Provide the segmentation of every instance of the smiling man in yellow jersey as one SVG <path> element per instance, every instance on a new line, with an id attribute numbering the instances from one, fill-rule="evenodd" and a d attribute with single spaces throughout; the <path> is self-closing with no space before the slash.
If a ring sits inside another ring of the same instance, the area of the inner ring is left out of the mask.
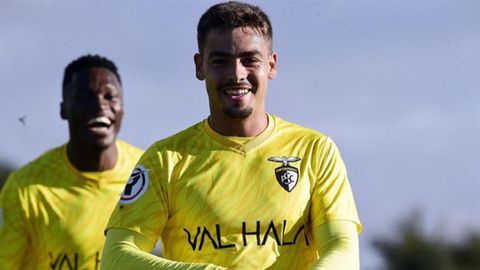
<path id="1" fill-rule="evenodd" d="M 131 172 L 143 152 L 139 149 L 115 138 L 120 128 L 123 112 L 123 96 L 120 77 L 114 62 L 99 56 L 85 55 L 66 66 L 63 84 L 63 100 L 61 104 L 61 118 L 69 122 L 69 139 L 68 143 L 50 150 L 10 175 L 0 195 L 0 205 L 3 221 L 0 225 L 0 269 L 5 270 L 17 269 L 90 270 L 100 269 L 100 260 L 105 238 L 103 232 L 109 217 Z"/>
<path id="2" fill-rule="evenodd" d="M 256 6 L 238 2 L 228 2 L 213 6 L 201 17 L 198 26 L 198 52 L 194 57 L 197 79 L 205 81 L 211 113 L 207 119 L 177 134 L 153 144 L 142 157 L 133 173 L 107 226 L 107 239 L 102 264 L 103 269 L 290 269 L 316 269 L 347 270 L 359 268 L 358 249 L 358 233 L 361 227 L 343 161 L 333 141 L 319 132 L 290 123 L 265 112 L 265 99 L 268 81 L 276 76 L 277 55 L 272 48 L 272 28 L 267 15 Z M 164 259 L 148 254 L 158 237 L 162 239 Z"/>

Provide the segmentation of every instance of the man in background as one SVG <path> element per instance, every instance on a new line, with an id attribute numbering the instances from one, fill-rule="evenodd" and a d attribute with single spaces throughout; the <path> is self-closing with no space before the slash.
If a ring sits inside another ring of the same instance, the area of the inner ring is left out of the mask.
<path id="1" fill-rule="evenodd" d="M 100 269 L 100 260 L 105 239 L 103 231 L 129 175 L 142 153 L 141 150 L 123 141 L 117 139 L 123 116 L 123 93 L 121 79 L 116 66 L 111 60 L 97 55 L 85 55 L 71 62 L 65 69 L 62 87 L 62 101 L 60 105 L 60 117 L 68 122 L 69 130 L 69 139 L 67 143 L 49 150 L 36 159 L 11 174 L 1 192 L 0 199 L 0 212 L 4 221 L 0 224 L 0 269 Z"/>
<path id="2" fill-rule="evenodd" d="M 277 76 L 277 55 L 272 46 L 272 28 L 268 16 L 259 8 L 246 3 L 232 1 L 215 5 L 205 12 L 198 23 L 197 34 L 199 51 L 194 57 L 197 78 L 205 82 L 211 112 L 207 119 L 151 146 L 141 158 L 107 226 L 107 238 L 102 263 L 102 269 L 255 269 L 310 269 L 351 270 L 359 268 L 358 236 L 361 226 L 343 162 L 333 140 L 319 132 L 290 123 L 274 115 L 266 113 L 265 104 L 268 81 Z M 162 239 L 164 259 L 148 254 L 158 237 Z M 293 96 L 303 89 L 291 89 Z"/>

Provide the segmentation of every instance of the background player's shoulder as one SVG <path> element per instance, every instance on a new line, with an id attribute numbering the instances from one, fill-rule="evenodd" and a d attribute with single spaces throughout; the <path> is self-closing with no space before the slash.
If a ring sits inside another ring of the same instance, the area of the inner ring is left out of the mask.
<path id="1" fill-rule="evenodd" d="M 144 152 L 145 151 L 140 148 L 135 146 L 125 141 L 121 140 L 117 140 L 117 144 L 127 155 L 136 157 L 137 160 Z"/>
<path id="2" fill-rule="evenodd" d="M 15 181 L 17 185 L 25 186 L 36 183 L 37 177 L 55 169 L 61 162 L 64 158 L 64 153 L 66 145 L 65 144 L 60 146 L 52 148 L 46 151 L 31 161 L 11 173 L 9 177 L 9 181 Z"/>

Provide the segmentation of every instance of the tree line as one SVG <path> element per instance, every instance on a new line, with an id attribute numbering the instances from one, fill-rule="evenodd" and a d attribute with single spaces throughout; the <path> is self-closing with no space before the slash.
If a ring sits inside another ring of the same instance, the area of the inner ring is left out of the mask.
<path id="1" fill-rule="evenodd" d="M 414 212 L 398 225 L 398 231 L 391 237 L 377 237 L 372 243 L 374 247 L 380 254 L 384 261 L 387 270 L 480 270 L 480 231 L 465 231 L 462 238 L 454 241 L 441 235 L 429 235 L 423 230 L 421 214 L 418 212 Z"/>

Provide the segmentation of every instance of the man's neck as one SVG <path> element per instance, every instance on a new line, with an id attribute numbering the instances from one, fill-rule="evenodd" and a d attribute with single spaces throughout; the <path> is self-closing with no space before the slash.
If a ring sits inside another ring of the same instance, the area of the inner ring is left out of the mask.
<path id="1" fill-rule="evenodd" d="M 89 147 L 74 144 L 70 142 L 67 145 L 67 155 L 69 160 L 73 165 L 76 168 L 80 171 L 103 171 L 113 169 L 117 161 L 118 152 L 115 143 L 107 148 L 103 149 L 93 149 Z"/>
<path id="2" fill-rule="evenodd" d="M 255 115 L 253 114 L 245 118 L 241 119 L 235 119 L 228 117 L 224 115 L 217 116 L 211 115 L 208 119 L 211 128 L 218 133 L 225 136 L 248 137 L 255 137 L 267 128 L 268 124 L 268 118 L 267 113 L 263 112 Z"/>

